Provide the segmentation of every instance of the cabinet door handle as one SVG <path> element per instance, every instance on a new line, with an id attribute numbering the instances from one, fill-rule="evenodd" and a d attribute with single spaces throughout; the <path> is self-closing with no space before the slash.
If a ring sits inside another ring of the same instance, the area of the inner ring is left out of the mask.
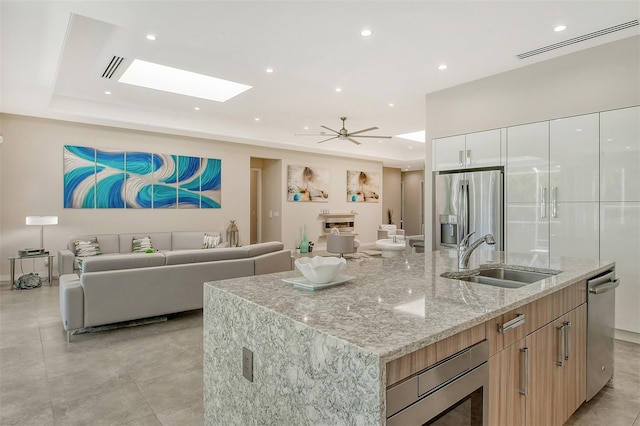
<path id="1" fill-rule="evenodd" d="M 467 150 L 466 153 L 466 164 L 467 166 L 471 165 L 471 150 Z"/>
<path id="2" fill-rule="evenodd" d="M 564 366 L 565 356 L 565 325 L 556 327 L 558 334 L 557 333 L 558 339 L 558 356 L 556 361 L 556 365 L 561 367 Z"/>
<path id="3" fill-rule="evenodd" d="M 565 327 L 566 337 L 565 335 L 566 345 L 566 353 L 564 357 L 564 359 L 568 361 L 571 357 L 572 348 L 571 337 L 571 331 L 572 325 L 571 321 L 567 321 L 563 323 Z"/>
<path id="4" fill-rule="evenodd" d="M 519 326 L 525 323 L 525 314 L 517 314 L 515 318 L 509 321 L 504 323 L 500 323 L 497 325 L 497 329 L 499 333 L 505 333 L 505 332 L 518 327 Z"/>
<path id="5" fill-rule="evenodd" d="M 520 379 L 521 386 L 519 390 L 520 394 L 524 395 L 528 395 L 529 391 L 529 351 L 528 346 L 520 349 L 521 360 L 521 364 Z"/>
<path id="6" fill-rule="evenodd" d="M 459 166 L 462 167 L 464 166 L 463 153 L 464 153 L 461 149 L 459 152 Z"/>
<path id="7" fill-rule="evenodd" d="M 540 190 L 540 196 L 541 218 L 546 218 L 546 206 L 547 188 L 545 187 L 541 187 Z"/>
<path id="8" fill-rule="evenodd" d="M 552 218 L 557 218 L 557 198 L 558 188 L 556 187 L 552 187 L 551 190 L 551 214 Z"/>

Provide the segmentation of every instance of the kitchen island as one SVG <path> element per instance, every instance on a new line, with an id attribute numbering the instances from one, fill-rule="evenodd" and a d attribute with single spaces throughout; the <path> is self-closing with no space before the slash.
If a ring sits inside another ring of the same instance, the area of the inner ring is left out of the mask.
<path id="1" fill-rule="evenodd" d="M 342 273 L 357 277 L 342 285 L 318 291 L 300 290 L 281 279 L 301 276 L 295 271 L 204 283 L 204 411 L 206 424 L 358 424 L 367 425 L 384 424 L 386 419 L 386 388 L 390 384 L 386 365 L 467 330 L 484 329 L 484 325 L 508 312 L 566 288 L 613 267 L 613 262 L 558 257 L 541 265 L 533 255 L 478 250 L 472 255 L 470 267 L 491 263 L 562 271 L 546 279 L 515 290 L 444 278 L 440 274 L 457 270 L 456 252 L 451 250 L 389 258 L 370 258 L 350 260 Z M 243 375 L 243 362 L 248 369 L 246 379 Z"/>

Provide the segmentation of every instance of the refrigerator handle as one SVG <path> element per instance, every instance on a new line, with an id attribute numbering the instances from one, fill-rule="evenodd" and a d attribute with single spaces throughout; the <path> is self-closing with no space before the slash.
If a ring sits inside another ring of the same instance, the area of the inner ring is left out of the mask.
<path id="1" fill-rule="evenodd" d="M 459 242 L 468 234 L 469 230 L 469 181 L 465 179 L 460 181 L 459 209 L 458 210 L 458 236 Z"/>
<path id="2" fill-rule="evenodd" d="M 547 188 L 545 187 L 540 187 L 540 199 L 541 197 L 540 204 L 541 210 L 540 217 L 542 218 L 546 218 L 546 206 Z"/>

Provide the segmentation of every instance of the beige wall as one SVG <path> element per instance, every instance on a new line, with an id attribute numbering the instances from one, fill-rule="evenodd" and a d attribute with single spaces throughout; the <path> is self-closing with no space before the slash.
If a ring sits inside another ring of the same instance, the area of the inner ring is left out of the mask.
<path id="1" fill-rule="evenodd" d="M 421 184 L 424 180 L 424 172 L 422 170 L 416 171 L 402 172 L 401 178 L 404 185 L 404 228 L 407 235 L 422 235 L 422 227 L 421 212 L 422 208 L 420 203 L 421 199 Z"/>
<path id="2" fill-rule="evenodd" d="M 272 226 L 265 238 L 282 240 L 287 248 L 292 248 L 303 224 L 307 225 L 309 239 L 318 235 L 320 229 L 319 211 L 325 207 L 333 211 L 357 210 L 356 230 L 364 242 L 373 241 L 381 214 L 381 203 L 362 205 L 346 204 L 346 169 L 382 171 L 382 163 L 268 148 L 210 140 L 11 115 L 0 115 L 1 126 L 4 138 L 0 167 L 0 189 L 2 196 L 0 215 L 0 257 L 5 259 L 21 248 L 38 246 L 39 240 L 39 228 L 25 225 L 25 215 L 59 215 L 59 225 L 45 227 L 44 237 L 46 249 L 54 253 L 65 246 L 69 237 L 84 234 L 165 231 L 174 230 L 212 230 L 225 231 L 230 219 L 235 219 L 240 231 L 240 242 L 246 244 L 249 240 L 249 186 L 251 157 L 262 157 L 263 189 L 267 192 L 265 210 L 279 211 L 280 215 L 275 221 L 268 219 L 270 224 L 281 221 Z M 129 150 L 218 158 L 222 159 L 222 209 L 63 209 L 63 146 L 68 144 L 110 149 Z M 286 168 L 288 164 L 308 164 L 329 169 L 331 174 L 330 203 L 286 203 Z M 3 260 L 0 264 L 0 274 L 4 280 L 8 278 L 8 264 Z M 43 265 L 35 265 L 38 271 L 45 272 Z"/>
<path id="3" fill-rule="evenodd" d="M 389 208 L 393 210 L 393 223 L 399 227 L 400 227 L 401 215 L 401 170 L 398 168 L 384 168 L 383 169 L 382 209 L 381 224 L 388 224 L 388 214 L 387 212 Z"/>
<path id="4" fill-rule="evenodd" d="M 621 40 L 534 64 L 426 95 L 426 140 L 430 141 L 435 138 L 540 121 L 631 106 L 640 104 L 640 35 Z M 425 151 L 426 180 L 425 184 L 427 205 L 432 199 L 432 153 L 431 144 L 427 144 Z M 426 241 L 432 240 L 432 212 L 430 207 L 425 210 Z"/>

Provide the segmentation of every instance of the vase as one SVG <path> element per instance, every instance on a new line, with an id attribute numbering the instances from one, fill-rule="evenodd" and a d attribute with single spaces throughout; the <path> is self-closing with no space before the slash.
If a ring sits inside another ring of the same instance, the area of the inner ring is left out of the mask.
<path id="1" fill-rule="evenodd" d="M 307 253 L 309 248 L 308 241 L 306 235 L 306 225 L 303 225 L 302 236 L 302 238 L 300 244 L 300 253 Z"/>
<path id="2" fill-rule="evenodd" d="M 227 229 L 227 240 L 230 248 L 231 247 L 238 247 L 239 245 L 239 232 L 234 220 L 231 220 L 229 225 Z"/>

